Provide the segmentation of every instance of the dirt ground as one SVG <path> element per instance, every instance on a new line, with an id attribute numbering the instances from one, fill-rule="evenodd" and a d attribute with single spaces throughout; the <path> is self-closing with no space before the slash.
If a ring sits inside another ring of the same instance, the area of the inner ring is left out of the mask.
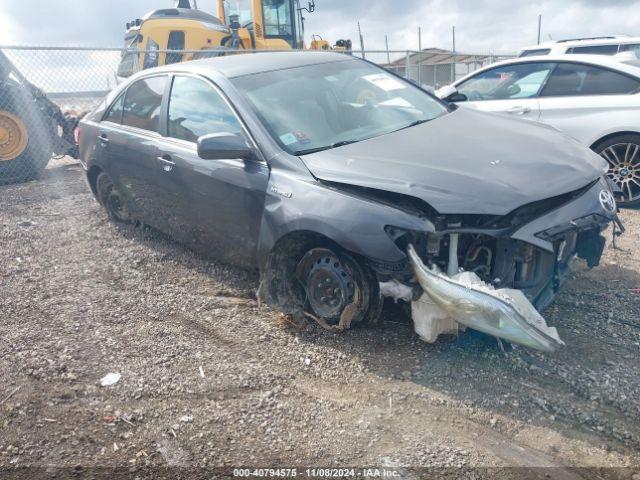
<path id="1" fill-rule="evenodd" d="M 386 306 L 384 326 L 376 330 L 354 329 L 342 335 L 329 334 L 313 324 L 293 325 L 255 301 L 258 274 L 206 260 L 152 231 L 111 224 L 84 184 L 81 166 L 63 161 L 51 165 L 42 181 L 0 189 L 0 475 L 23 474 L 25 478 L 90 475 L 115 469 L 139 478 L 193 476 L 203 472 L 230 472 L 232 467 L 384 467 L 397 470 L 402 478 L 425 478 L 427 474 L 474 479 L 529 475 L 533 478 L 640 478 L 640 212 L 623 211 L 627 231 L 614 248 L 609 243 L 602 265 L 590 271 L 576 260 L 574 277 L 545 316 L 568 345 L 554 354 L 543 354 L 520 347 L 503 353 L 492 339 L 469 332 L 428 345 L 419 340 L 401 309 L 392 304 Z M 115 385 L 102 387 L 99 380 L 111 372 L 122 376 Z M 505 467 L 537 467 L 520 471 Z"/>

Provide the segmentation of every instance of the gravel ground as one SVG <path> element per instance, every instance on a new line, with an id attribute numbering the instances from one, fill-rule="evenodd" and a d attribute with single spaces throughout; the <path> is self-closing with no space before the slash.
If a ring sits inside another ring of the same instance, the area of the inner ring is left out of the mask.
<path id="1" fill-rule="evenodd" d="M 640 478 L 640 254 L 640 212 L 624 211 L 622 216 L 628 230 L 614 248 L 608 244 L 603 264 L 590 271 L 577 260 L 574 277 L 545 316 L 568 345 L 551 356 L 518 347 L 504 354 L 492 339 L 470 333 L 441 339 L 433 346 L 420 341 L 399 307 L 387 304 L 382 328 L 372 330 L 356 329 L 341 335 L 328 334 L 313 324 L 295 325 L 255 301 L 257 274 L 205 259 L 150 230 L 112 225 L 88 191 L 78 165 L 62 160 L 50 166 L 43 181 L 0 188 L 0 469 L 6 473 L 25 466 L 40 468 L 42 476 L 116 468 L 135 475 L 167 467 L 188 476 L 212 467 L 372 466 L 400 468 L 404 478 L 419 478 L 421 474 L 403 467 L 441 467 L 441 474 L 483 479 L 507 477 L 515 471 L 500 467 L 548 467 L 535 474 L 557 478 Z M 118 372 L 122 378 L 113 386 L 101 387 L 100 378 Z"/>

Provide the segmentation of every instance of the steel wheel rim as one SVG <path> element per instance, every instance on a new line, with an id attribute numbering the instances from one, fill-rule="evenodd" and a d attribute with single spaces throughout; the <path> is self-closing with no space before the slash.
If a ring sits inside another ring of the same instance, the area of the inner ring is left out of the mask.
<path id="1" fill-rule="evenodd" d="M 609 169 L 607 174 L 618 186 L 622 192 L 623 196 L 623 201 L 629 202 L 640 198 L 640 145 L 635 143 L 626 142 L 612 145 L 602 150 L 599 154 L 609 163 Z"/>
<path id="2" fill-rule="evenodd" d="M 313 310 L 319 315 L 324 318 L 329 318 L 337 316 L 345 307 L 353 301 L 355 290 L 354 282 L 350 275 L 344 268 L 341 261 L 334 255 L 328 253 L 316 259 L 310 269 L 307 279 L 307 289 L 309 302 Z"/>
<path id="3" fill-rule="evenodd" d="M 125 222 L 128 217 L 121 198 L 119 194 L 115 188 L 111 185 L 107 188 L 106 194 L 105 205 L 114 218 L 120 221 Z"/>
<path id="4" fill-rule="evenodd" d="M 18 116 L 6 111 L 0 110 L 0 161 L 10 161 L 20 156 L 26 149 L 28 142 L 28 132 L 25 124 Z"/>

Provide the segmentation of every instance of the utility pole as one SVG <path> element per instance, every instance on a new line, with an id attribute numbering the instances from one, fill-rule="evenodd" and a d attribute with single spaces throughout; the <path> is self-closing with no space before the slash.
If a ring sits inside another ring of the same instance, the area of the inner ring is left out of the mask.
<path id="1" fill-rule="evenodd" d="M 358 24 L 358 31 L 360 43 L 362 54 L 362 58 L 365 59 L 364 44 L 363 36 L 361 30 L 360 22 L 358 20 L 357 26 Z"/>
<path id="2" fill-rule="evenodd" d="M 385 40 L 387 59 L 387 64 L 390 65 L 390 57 L 389 50 L 388 37 L 385 33 Z"/>
<path id="3" fill-rule="evenodd" d="M 417 59 L 418 71 L 417 80 L 419 85 L 421 85 L 421 77 L 422 67 L 421 63 L 422 59 L 422 43 L 421 28 L 419 25 L 418 30 L 418 61 Z"/>
<path id="4" fill-rule="evenodd" d="M 538 29 L 537 44 L 539 45 L 541 42 L 541 32 L 542 16 L 543 15 L 539 14 L 538 21 Z"/>
<path id="5" fill-rule="evenodd" d="M 455 26 L 452 26 L 452 54 L 451 75 L 451 83 L 455 82 L 456 78 L 456 45 L 455 30 Z"/>
<path id="6" fill-rule="evenodd" d="M 456 45 L 455 30 L 455 26 L 452 26 L 452 52 L 455 53 L 456 51 Z"/>

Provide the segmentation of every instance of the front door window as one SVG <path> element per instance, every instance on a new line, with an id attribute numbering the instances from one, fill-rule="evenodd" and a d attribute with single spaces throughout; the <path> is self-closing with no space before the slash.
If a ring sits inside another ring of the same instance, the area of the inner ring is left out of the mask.
<path id="1" fill-rule="evenodd" d="M 526 98 L 531 98 L 537 95 L 553 68 L 554 64 L 545 62 L 543 63 L 530 63 L 505 65 L 480 73 L 458 86 L 459 93 L 463 94 L 471 101 L 494 100 L 502 100 Z"/>

